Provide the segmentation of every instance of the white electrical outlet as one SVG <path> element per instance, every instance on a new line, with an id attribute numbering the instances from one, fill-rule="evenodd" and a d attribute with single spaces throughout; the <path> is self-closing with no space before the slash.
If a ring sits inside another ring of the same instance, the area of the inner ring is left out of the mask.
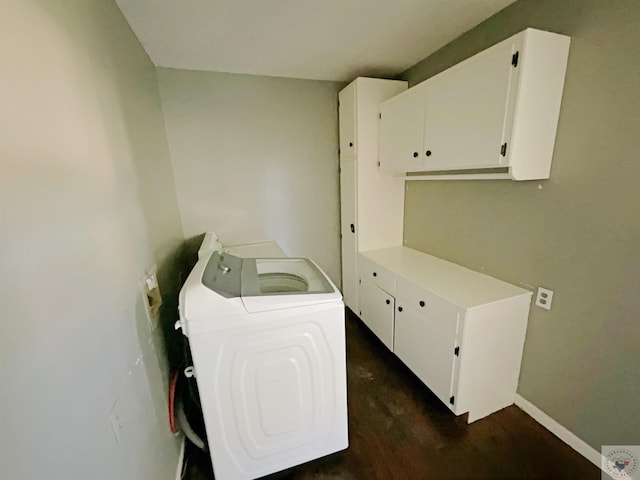
<path id="1" fill-rule="evenodd" d="M 542 287 L 538 287 L 536 298 L 535 305 L 544 309 L 549 310 L 551 309 L 552 300 L 553 298 L 554 292 L 548 289 Z"/>

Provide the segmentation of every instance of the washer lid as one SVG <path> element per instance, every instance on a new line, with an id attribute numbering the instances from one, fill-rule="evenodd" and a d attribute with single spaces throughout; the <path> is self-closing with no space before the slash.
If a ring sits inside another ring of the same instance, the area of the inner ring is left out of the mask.
<path id="1" fill-rule="evenodd" d="M 318 267 L 307 258 L 269 258 L 267 259 L 243 259 L 242 272 L 242 284 L 241 288 L 243 297 L 253 296 L 316 294 L 324 294 L 333 292 L 334 288 Z"/>
<path id="2" fill-rule="evenodd" d="M 308 258 L 270 258 L 268 259 L 243 259 L 242 294 L 242 300 L 248 312 L 259 312 L 326 303 L 341 303 L 341 294 L 316 264 Z"/>
<path id="3" fill-rule="evenodd" d="M 202 277 L 203 285 L 221 295 L 228 298 L 235 297 L 313 294 L 325 294 L 334 292 L 335 288 L 318 266 L 309 259 L 303 258 L 241 258 L 228 253 L 216 251 L 211 256 L 204 270 Z"/>

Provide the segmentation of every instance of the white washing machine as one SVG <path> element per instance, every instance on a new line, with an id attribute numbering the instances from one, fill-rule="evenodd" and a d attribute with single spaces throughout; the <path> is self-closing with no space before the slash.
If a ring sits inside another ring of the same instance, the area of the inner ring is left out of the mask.
<path id="1" fill-rule="evenodd" d="M 344 306 L 340 292 L 319 268 L 307 258 L 244 258 L 210 248 L 205 237 L 198 261 L 180 292 L 180 324 L 190 345 L 216 480 L 254 479 L 348 448 Z M 251 249 L 243 248 L 241 252 L 253 256 Z"/>

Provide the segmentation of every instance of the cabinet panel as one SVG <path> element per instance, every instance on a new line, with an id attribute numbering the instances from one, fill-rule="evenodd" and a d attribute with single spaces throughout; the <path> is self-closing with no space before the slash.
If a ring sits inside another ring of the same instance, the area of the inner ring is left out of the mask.
<path id="1" fill-rule="evenodd" d="M 428 89 L 424 130 L 425 148 L 430 154 L 426 157 L 423 170 L 492 167 L 500 166 L 505 163 L 505 157 L 501 155 L 501 146 L 504 140 L 505 119 L 508 105 L 510 80 L 515 69 L 511 62 L 515 43 L 502 43 L 486 51 L 479 57 L 475 57 L 434 78 Z"/>
<path id="2" fill-rule="evenodd" d="M 352 84 L 339 93 L 339 125 L 340 147 L 340 157 L 354 156 L 357 152 L 356 139 L 356 85 Z"/>
<path id="3" fill-rule="evenodd" d="M 362 279 L 359 290 L 360 306 L 360 317 L 363 321 L 382 342 L 391 350 L 393 350 L 394 326 L 394 316 L 395 298 L 366 279 Z"/>
<path id="4" fill-rule="evenodd" d="M 392 272 L 360 255 L 358 261 L 359 265 L 358 266 L 359 275 L 361 279 L 365 279 L 375 284 L 379 287 L 392 295 L 395 295 L 396 289 L 396 277 Z"/>
<path id="5" fill-rule="evenodd" d="M 381 112 L 379 146 L 379 158 L 381 172 L 397 172 L 420 171 L 422 167 L 423 134 L 425 90 L 419 86 L 387 101 L 381 105 Z"/>
<path id="6" fill-rule="evenodd" d="M 397 305 L 405 307 L 411 307 L 420 313 L 436 328 L 443 332 L 453 336 L 458 335 L 458 326 L 461 313 L 459 308 L 417 285 L 402 278 L 398 278 L 396 282 L 396 291 Z"/>
<path id="7" fill-rule="evenodd" d="M 357 291 L 358 279 L 356 260 L 357 233 L 356 226 L 356 165 L 355 161 L 347 161 L 341 166 L 340 181 L 341 205 L 341 229 L 342 263 L 342 290 L 344 303 L 354 312 L 358 311 Z"/>
<path id="8" fill-rule="evenodd" d="M 453 408 L 449 401 L 452 394 L 453 386 L 454 369 L 456 365 L 454 351 L 456 344 L 456 336 L 444 333 L 430 324 L 422 313 L 410 307 L 402 306 L 399 301 L 396 308 L 395 323 L 394 352 L 448 407 Z"/>

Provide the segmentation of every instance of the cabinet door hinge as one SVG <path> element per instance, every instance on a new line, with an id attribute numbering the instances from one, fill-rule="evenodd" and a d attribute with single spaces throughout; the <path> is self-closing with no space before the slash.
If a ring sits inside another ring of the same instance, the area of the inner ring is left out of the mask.
<path id="1" fill-rule="evenodd" d="M 512 56 L 512 65 L 514 68 L 517 67 L 519 58 L 519 51 L 516 51 Z"/>
<path id="2" fill-rule="evenodd" d="M 449 400 L 449 403 L 452 405 L 454 405 L 455 400 L 455 396 L 451 396 Z"/>
<path id="3" fill-rule="evenodd" d="M 460 348 L 459 346 L 456 346 L 454 350 L 454 354 L 455 356 L 459 356 Z"/>
<path id="4" fill-rule="evenodd" d="M 503 143 L 501 147 L 501 156 L 506 156 L 507 148 L 507 143 Z"/>
<path id="5" fill-rule="evenodd" d="M 338 151 L 338 154 L 341 155 L 341 149 L 339 147 Z"/>

